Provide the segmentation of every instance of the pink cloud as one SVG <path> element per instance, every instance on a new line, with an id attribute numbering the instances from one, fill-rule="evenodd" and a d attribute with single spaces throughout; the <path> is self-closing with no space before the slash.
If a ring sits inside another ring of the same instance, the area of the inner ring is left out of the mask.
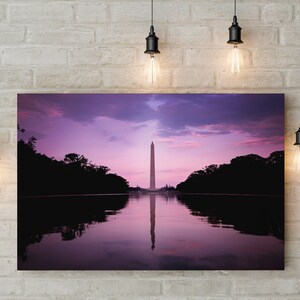
<path id="1" fill-rule="evenodd" d="M 169 147 L 174 148 L 196 148 L 200 145 L 199 144 L 198 142 L 183 142 L 179 143 L 173 144 Z"/>
<path id="2" fill-rule="evenodd" d="M 281 136 L 274 136 L 276 137 L 264 138 L 250 138 L 236 143 L 236 145 L 243 146 L 251 147 L 251 146 L 270 145 L 274 145 L 283 144 L 284 140 L 285 139 Z"/>

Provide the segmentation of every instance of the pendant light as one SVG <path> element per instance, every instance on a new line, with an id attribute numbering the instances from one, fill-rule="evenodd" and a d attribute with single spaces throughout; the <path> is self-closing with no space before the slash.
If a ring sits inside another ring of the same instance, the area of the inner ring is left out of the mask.
<path id="1" fill-rule="evenodd" d="M 227 43 L 229 44 L 233 44 L 233 47 L 231 56 L 232 61 L 231 62 L 231 72 L 234 73 L 239 73 L 240 71 L 240 61 L 238 45 L 244 42 L 241 39 L 241 31 L 242 29 L 238 24 L 236 13 L 236 0 L 234 0 L 234 12 L 233 21 L 231 26 L 229 29 L 229 39 Z"/>
<path id="2" fill-rule="evenodd" d="M 155 54 L 159 54 L 160 52 L 158 49 L 158 42 L 159 38 L 156 35 L 154 30 L 153 21 L 153 0 L 151 0 L 151 22 L 150 31 L 148 36 L 146 39 L 146 50 L 143 52 L 150 55 L 150 60 L 148 66 L 148 82 L 153 84 L 153 83 L 157 82 L 158 72 L 158 66 L 157 62 L 155 58 Z"/>
<path id="3" fill-rule="evenodd" d="M 300 146 L 300 126 L 298 130 L 298 131 L 295 132 L 296 136 L 296 141 L 294 145 Z"/>

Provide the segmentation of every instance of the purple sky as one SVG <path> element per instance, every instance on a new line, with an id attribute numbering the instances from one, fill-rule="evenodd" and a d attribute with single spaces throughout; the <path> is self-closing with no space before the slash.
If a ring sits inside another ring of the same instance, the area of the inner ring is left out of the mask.
<path id="1" fill-rule="evenodd" d="M 282 94 L 97 94 L 23 94 L 18 96 L 18 122 L 26 131 L 23 138 L 34 135 L 38 139 L 37 144 L 38 151 L 52 157 L 63 159 L 64 155 L 71 152 L 82 154 L 94 163 L 108 166 L 112 173 L 116 173 L 126 178 L 132 186 L 149 187 L 150 145 L 154 141 L 156 154 L 156 174 L 157 188 L 166 184 L 175 185 L 184 180 L 192 172 L 210 164 L 228 163 L 234 157 L 251 153 L 259 154 L 264 157 L 277 150 L 284 150 L 284 103 Z"/>

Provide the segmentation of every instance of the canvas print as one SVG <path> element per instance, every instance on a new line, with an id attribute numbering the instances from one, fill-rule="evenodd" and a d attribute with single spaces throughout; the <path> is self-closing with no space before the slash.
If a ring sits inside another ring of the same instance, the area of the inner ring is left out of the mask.
<path id="1" fill-rule="evenodd" d="M 279 270 L 284 268 L 284 94 L 18 94 L 18 270 Z"/>

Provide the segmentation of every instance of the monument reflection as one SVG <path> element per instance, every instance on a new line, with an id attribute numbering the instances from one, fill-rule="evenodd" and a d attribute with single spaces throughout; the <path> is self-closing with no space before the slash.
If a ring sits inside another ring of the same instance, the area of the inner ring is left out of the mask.
<path id="1" fill-rule="evenodd" d="M 237 196 L 230 198 L 222 196 L 180 195 L 173 193 L 134 193 L 122 196 L 67 197 L 40 199 L 19 199 L 21 204 L 19 208 L 23 210 L 19 226 L 19 251 L 18 270 L 44 270 L 48 269 L 59 270 L 63 269 L 78 270 L 92 269 L 105 270 L 161 270 L 196 269 L 200 270 L 211 269 L 283 269 L 283 225 L 281 212 L 282 198 Z M 24 213 L 24 206 L 28 211 Z"/>
<path id="2" fill-rule="evenodd" d="M 156 200 L 156 196 L 150 194 L 150 227 L 151 245 L 151 246 L 152 251 L 155 247 L 155 218 Z"/>

